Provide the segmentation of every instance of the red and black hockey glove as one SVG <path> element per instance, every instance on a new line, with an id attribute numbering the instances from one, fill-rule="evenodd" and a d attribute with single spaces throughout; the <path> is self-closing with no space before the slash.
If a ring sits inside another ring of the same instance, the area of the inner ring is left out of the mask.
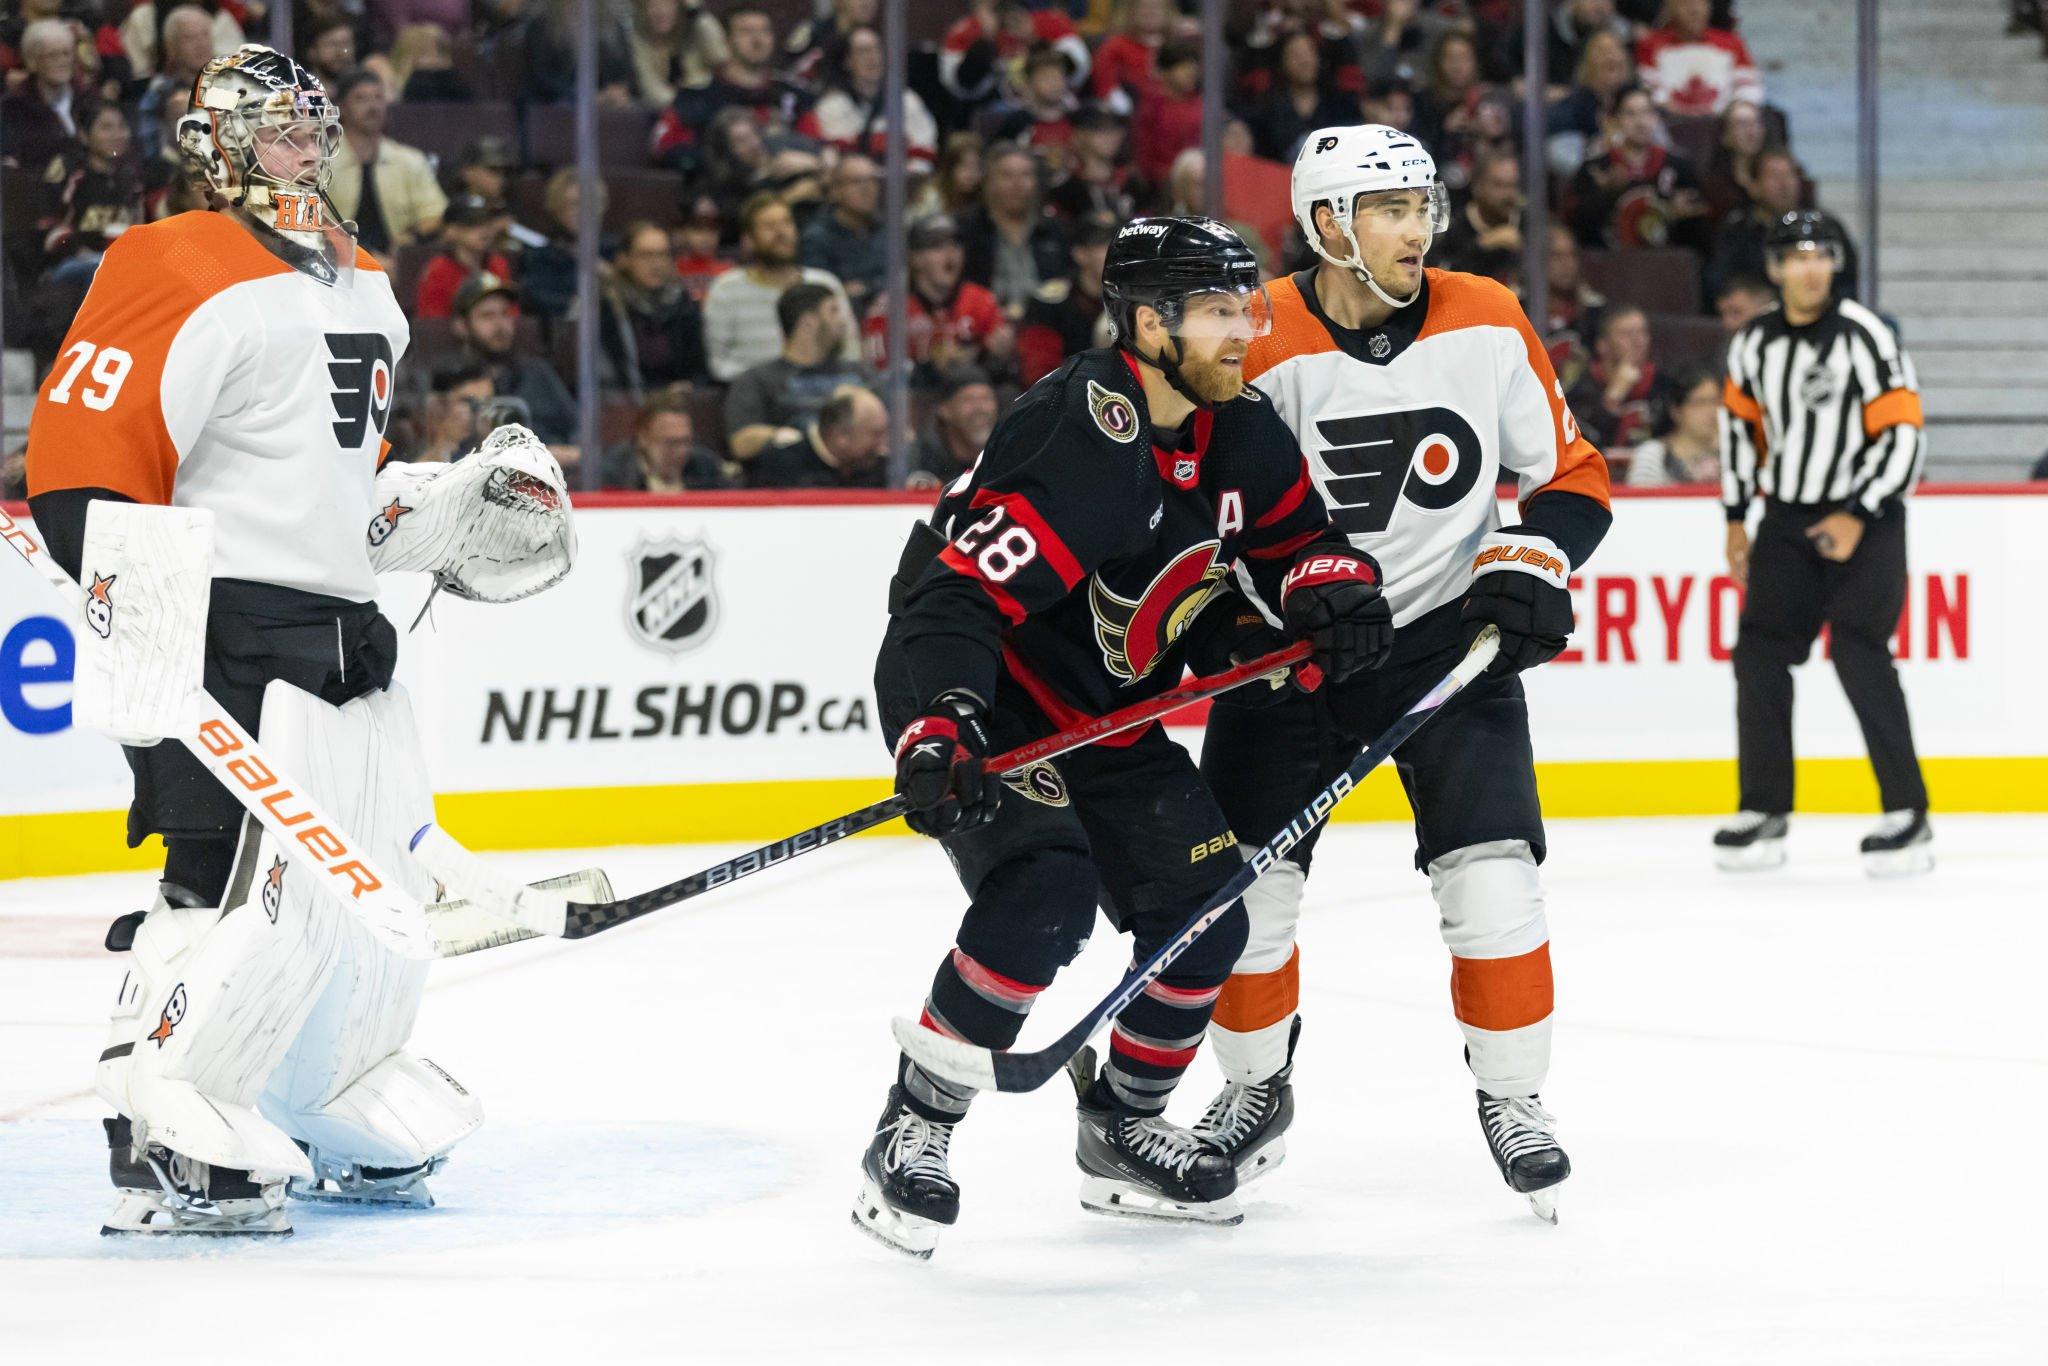
<path id="1" fill-rule="evenodd" d="M 1375 559 L 1361 551 L 1318 547 L 1297 560 L 1282 582 L 1281 609 L 1290 633 L 1313 644 L 1312 662 L 1332 679 L 1340 681 L 1355 673 L 1377 668 L 1385 662 L 1393 643 L 1392 611 L 1381 592 L 1382 575 Z"/>
<path id="2" fill-rule="evenodd" d="M 1553 658 L 1565 648 L 1574 623 L 1568 586 L 1571 569 L 1561 549 L 1545 534 L 1518 526 L 1503 528 L 1484 538 L 1474 564 L 1474 575 L 1459 616 L 1467 646 L 1490 623 L 1500 632 L 1500 651 L 1487 673 L 1501 675 L 1533 668 Z"/>
<path id="3" fill-rule="evenodd" d="M 906 798 L 910 808 L 904 819 L 913 831 L 933 837 L 947 836 L 986 822 L 996 814 L 1003 784 L 984 774 L 983 763 L 990 751 L 985 707 L 968 693 L 950 692 L 938 698 L 904 730 L 897 743 L 895 791 Z"/>

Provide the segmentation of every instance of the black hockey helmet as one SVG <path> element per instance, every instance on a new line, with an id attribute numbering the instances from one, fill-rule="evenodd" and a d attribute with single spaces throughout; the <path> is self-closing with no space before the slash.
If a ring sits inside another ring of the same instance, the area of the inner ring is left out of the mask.
<path id="1" fill-rule="evenodd" d="M 1838 271 L 1844 265 L 1846 238 L 1839 224 L 1830 216 L 1817 210 L 1793 210 L 1779 217 L 1767 229 L 1764 244 L 1767 258 L 1776 259 L 1788 252 L 1796 250 L 1827 251 Z"/>
<path id="2" fill-rule="evenodd" d="M 1118 346 L 1161 370 L 1175 387 L 1202 406 L 1211 406 L 1184 387 L 1178 374 L 1182 335 L 1191 325 L 1187 309 L 1188 300 L 1203 295 L 1225 295 L 1242 305 L 1231 311 L 1231 326 L 1248 325 L 1250 336 L 1263 335 L 1271 326 L 1271 309 L 1254 253 L 1231 227 L 1217 220 L 1198 216 L 1137 218 L 1118 230 L 1108 246 L 1103 275 L 1103 301 L 1115 331 Z M 1137 350 L 1136 312 L 1141 305 L 1155 309 L 1173 342 L 1173 353 L 1147 357 Z"/>

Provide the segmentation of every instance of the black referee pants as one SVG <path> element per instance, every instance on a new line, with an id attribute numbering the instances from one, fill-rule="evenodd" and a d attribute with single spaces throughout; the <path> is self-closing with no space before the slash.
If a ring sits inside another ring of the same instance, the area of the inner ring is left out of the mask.
<path id="1" fill-rule="evenodd" d="M 1854 555 L 1843 564 L 1822 557 L 1805 535 L 1806 529 L 1834 509 L 1770 503 L 1760 524 L 1751 551 L 1748 589 L 1733 657 L 1736 686 L 1741 809 L 1773 813 L 1791 812 L 1794 798 L 1792 666 L 1805 662 L 1823 624 L 1829 628 L 1832 662 L 1864 735 L 1885 810 L 1927 809 L 1927 796 L 1911 734 L 1907 706 L 1888 645 L 1903 607 L 1906 584 L 1906 518 L 1902 507 L 1867 525 Z"/>

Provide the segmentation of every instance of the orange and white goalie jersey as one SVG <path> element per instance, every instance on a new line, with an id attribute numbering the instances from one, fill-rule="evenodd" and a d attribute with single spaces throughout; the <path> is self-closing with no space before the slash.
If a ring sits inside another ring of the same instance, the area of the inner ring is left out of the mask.
<path id="1" fill-rule="evenodd" d="M 287 265 L 240 224 L 218 212 L 189 212 L 119 235 L 107 252 L 32 411 L 28 466 L 31 496 L 64 489 L 106 489 L 144 503 L 210 509 L 215 515 L 213 575 L 277 585 L 360 602 L 375 598 L 366 529 L 376 512 L 372 490 L 393 397 L 396 363 L 408 344 L 409 329 L 384 272 L 360 249 L 353 269 L 331 286 Z"/>
<path id="2" fill-rule="evenodd" d="M 1273 327 L 1252 343 L 1244 362 L 1245 378 L 1266 394 L 1299 441 L 1334 523 L 1381 564 L 1397 627 L 1465 594 L 1482 538 L 1500 525 L 1495 487 L 1507 472 L 1516 476 L 1522 504 L 1544 491 L 1572 492 L 1608 504 L 1606 463 L 1574 422 L 1547 354 L 1509 289 L 1481 276 L 1427 269 L 1423 296 L 1376 328 L 1345 330 L 1330 322 L 1314 296 L 1313 269 L 1272 281 Z"/>

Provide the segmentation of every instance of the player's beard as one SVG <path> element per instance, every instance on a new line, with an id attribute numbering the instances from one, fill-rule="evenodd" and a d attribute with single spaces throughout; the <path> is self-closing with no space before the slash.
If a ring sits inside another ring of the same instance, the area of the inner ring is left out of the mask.
<path id="1" fill-rule="evenodd" d="M 1182 383 L 1205 403 L 1220 404 L 1236 398 L 1242 390 L 1244 382 L 1241 364 L 1225 364 L 1221 360 L 1188 358 L 1181 361 L 1178 368 Z"/>

